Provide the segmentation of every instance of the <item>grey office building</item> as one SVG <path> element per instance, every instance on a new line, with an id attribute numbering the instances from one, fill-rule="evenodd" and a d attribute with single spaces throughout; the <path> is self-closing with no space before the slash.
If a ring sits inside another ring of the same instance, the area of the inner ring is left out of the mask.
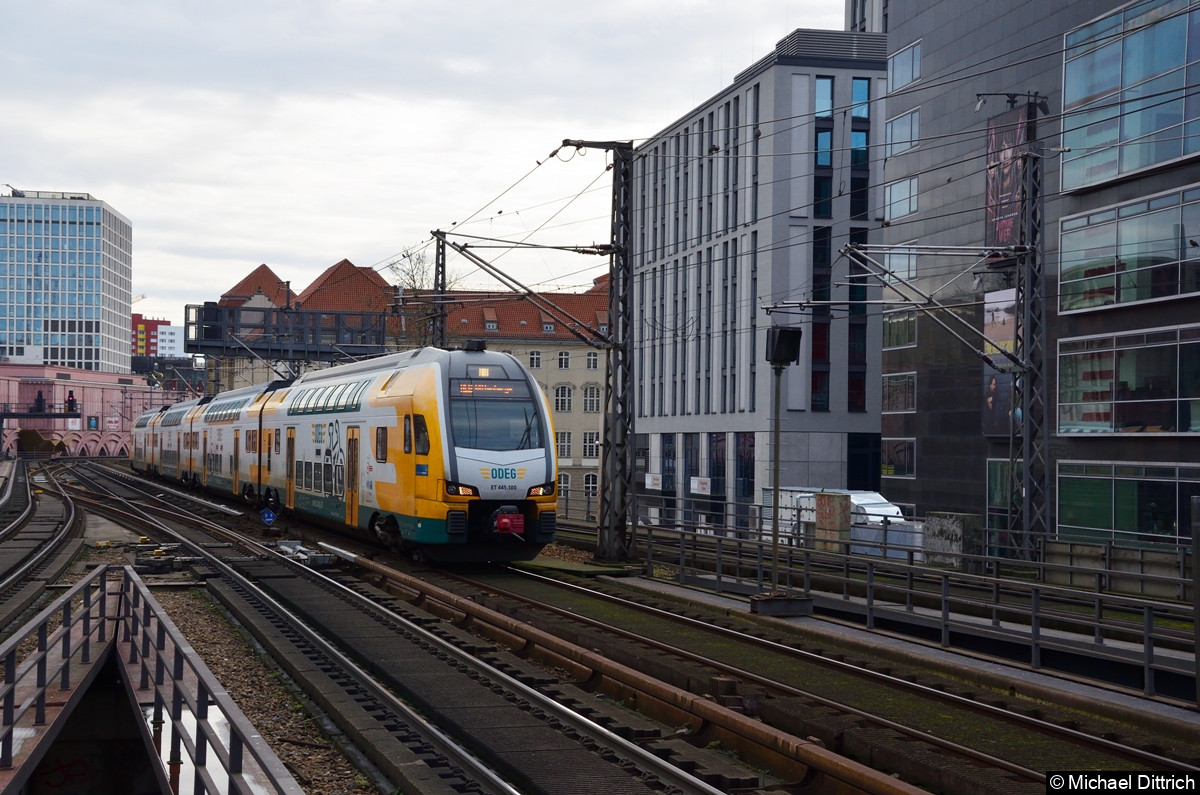
<path id="1" fill-rule="evenodd" d="M 843 244 L 877 233 L 880 189 L 886 37 L 873 33 L 795 30 L 770 53 L 735 76 L 727 88 L 682 116 L 636 149 L 633 180 L 634 393 L 639 501 L 651 521 L 750 525 L 771 481 L 774 374 L 764 355 L 768 328 L 774 324 L 802 330 L 798 361 L 783 372 L 779 460 L 782 486 L 873 489 L 879 484 L 879 315 L 867 302 L 880 296 L 837 252 Z"/>
<path id="2" fill-rule="evenodd" d="M 1065 3 L 1001 0 L 986 3 L 914 2 L 885 5 L 889 42 L 883 249 L 875 252 L 893 286 L 884 295 L 894 301 L 884 319 L 882 398 L 883 494 L 922 513 L 937 510 L 985 515 L 995 551 L 1035 547 L 1039 536 L 1170 543 L 1191 538 L 1191 498 L 1200 495 L 1200 30 L 1200 3 L 1177 0 L 1123 4 L 1093 0 Z M 856 2 L 850 18 L 873 18 Z"/>

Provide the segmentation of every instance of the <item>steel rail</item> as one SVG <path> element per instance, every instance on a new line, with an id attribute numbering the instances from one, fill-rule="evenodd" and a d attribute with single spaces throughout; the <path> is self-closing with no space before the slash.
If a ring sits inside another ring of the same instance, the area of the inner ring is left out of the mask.
<path id="1" fill-rule="evenodd" d="M 921 684 L 785 645 L 657 608 L 641 604 L 534 573 L 510 567 L 511 572 L 657 617 L 790 656 L 800 658 L 808 662 L 877 681 L 892 687 L 902 689 L 1052 735 L 1058 735 L 1114 753 L 1148 765 L 1161 765 L 1167 769 L 1200 772 L 1200 768 L 1073 729 L 994 706 Z M 628 633 L 633 637 L 657 647 L 719 667 L 725 665 L 634 633 Z M 515 594 L 506 594 L 513 598 L 532 603 L 561 615 L 586 622 L 593 621 L 574 613 Z M 790 687 L 729 666 L 730 670 L 742 672 L 759 683 L 786 689 Z M 797 693 L 852 712 L 852 708 L 797 689 Z M 1044 783 L 1044 774 L 1014 765 L 1014 772 L 1024 771 L 1039 777 Z M 929 740 L 931 735 L 908 728 L 905 733 Z M 488 588 L 498 593 L 503 590 L 488 584 Z M 611 632 L 612 627 L 596 622 Z M 968 750 L 949 741 L 941 741 Z M 980 758 L 993 759 L 984 754 Z"/>
<path id="2" fill-rule="evenodd" d="M 430 631 L 398 614 L 368 600 L 343 584 L 315 570 L 303 566 L 258 541 L 246 538 L 200 517 L 191 517 L 192 521 L 224 538 L 234 540 L 264 557 L 270 557 L 339 592 L 345 598 L 368 605 L 370 609 L 401 625 L 407 631 L 434 645 L 459 662 L 484 671 L 489 678 L 499 682 L 579 732 L 650 771 L 665 784 L 696 795 L 721 795 L 721 791 L 595 722 L 581 715 L 505 673 L 459 649 Z M 497 793 L 519 793 L 454 740 L 383 688 L 380 697 L 403 715 L 431 732 L 434 746 L 441 744 L 459 751 L 453 754 L 438 747 L 446 756 L 459 763 L 458 753 L 467 753 L 471 763 L 460 765 Z M 354 662 L 252 583 L 245 583 L 258 597 L 269 603 L 297 627 L 304 636 L 356 675 L 373 684 L 374 680 Z M 214 564 L 225 576 L 245 582 L 232 568 L 185 538 L 180 537 L 183 544 Z M 156 521 L 167 533 L 171 531 Z"/>
<path id="3" fill-rule="evenodd" d="M 348 551 L 323 543 L 320 547 L 360 567 L 383 576 L 430 599 L 544 649 L 583 668 L 637 688 L 648 696 L 712 724 L 770 751 L 799 762 L 812 769 L 866 793 L 905 793 L 916 795 L 924 790 L 832 752 L 818 743 L 775 730 L 756 720 L 702 697 L 661 681 L 644 676 L 598 652 L 587 650 L 519 620 L 500 614 L 475 602 Z"/>

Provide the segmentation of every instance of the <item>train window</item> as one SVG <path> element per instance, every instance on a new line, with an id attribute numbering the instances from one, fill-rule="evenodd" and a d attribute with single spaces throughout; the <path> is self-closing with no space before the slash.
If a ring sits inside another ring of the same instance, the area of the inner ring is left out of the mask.
<path id="1" fill-rule="evenodd" d="M 280 454 L 281 444 L 281 436 L 282 434 L 278 432 L 274 434 L 274 452 L 276 455 Z"/>
<path id="2" fill-rule="evenodd" d="M 339 408 L 345 410 L 357 410 L 360 406 L 360 397 L 365 387 L 367 382 L 359 382 L 350 385 L 342 397 Z"/>
<path id="3" fill-rule="evenodd" d="M 412 425 L 411 416 L 405 414 L 404 421 L 404 433 L 403 448 L 405 454 L 411 454 L 413 450 Z"/>
<path id="4" fill-rule="evenodd" d="M 430 440 L 425 418 L 421 415 L 417 414 L 412 418 L 414 419 L 415 451 L 418 455 L 428 455 L 430 451 Z"/>
<path id="5" fill-rule="evenodd" d="M 350 384 L 341 384 L 331 389 L 327 397 L 324 408 L 327 410 L 339 410 L 345 407 L 345 400 L 348 392 L 351 386 Z"/>
<path id="6" fill-rule="evenodd" d="M 380 427 L 376 429 L 375 452 L 376 460 L 382 463 L 387 461 L 387 447 L 388 427 Z"/>

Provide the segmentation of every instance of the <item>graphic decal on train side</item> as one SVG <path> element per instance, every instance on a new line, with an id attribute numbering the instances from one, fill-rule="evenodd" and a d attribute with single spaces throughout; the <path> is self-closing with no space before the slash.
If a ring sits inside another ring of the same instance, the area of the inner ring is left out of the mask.
<path id="1" fill-rule="evenodd" d="M 343 498 L 345 493 L 345 451 L 343 447 L 340 420 L 315 423 L 311 426 L 311 441 L 313 445 L 313 459 L 304 461 L 302 465 L 303 473 L 300 478 L 302 489 L 327 497 Z"/>

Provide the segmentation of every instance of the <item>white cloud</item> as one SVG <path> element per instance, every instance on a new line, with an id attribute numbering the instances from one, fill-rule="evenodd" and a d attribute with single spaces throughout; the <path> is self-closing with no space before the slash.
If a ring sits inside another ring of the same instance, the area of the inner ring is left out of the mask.
<path id="1" fill-rule="evenodd" d="M 364 266 L 381 264 L 404 248 L 487 207 L 464 231 L 482 235 L 528 235 L 545 244 L 602 242 L 608 233 L 608 184 L 602 151 L 545 160 L 563 138 L 632 139 L 652 134 L 720 89 L 795 27 L 841 27 L 840 0 L 746 0 L 735 5 L 707 0 L 615 0 L 575 6 L 536 0 L 508 4 L 467 0 L 453 4 L 426 0 L 217 0 L 199 6 L 144 0 L 46 0 L 6 9 L 6 29 L 17 32 L 0 52 L 0 74 L 8 74 L 0 147 L 7 155 L 0 181 L 29 189 L 88 191 L 130 218 L 134 229 L 134 292 L 150 296 L 134 309 L 182 323 L 182 304 L 213 300 L 263 261 L 298 289 L 342 257 Z M 596 272 L 596 263 L 547 254 L 516 252 L 502 256 L 500 265 L 528 284 L 586 284 Z M 599 176 L 598 186 L 563 212 L 563 204 Z"/>

